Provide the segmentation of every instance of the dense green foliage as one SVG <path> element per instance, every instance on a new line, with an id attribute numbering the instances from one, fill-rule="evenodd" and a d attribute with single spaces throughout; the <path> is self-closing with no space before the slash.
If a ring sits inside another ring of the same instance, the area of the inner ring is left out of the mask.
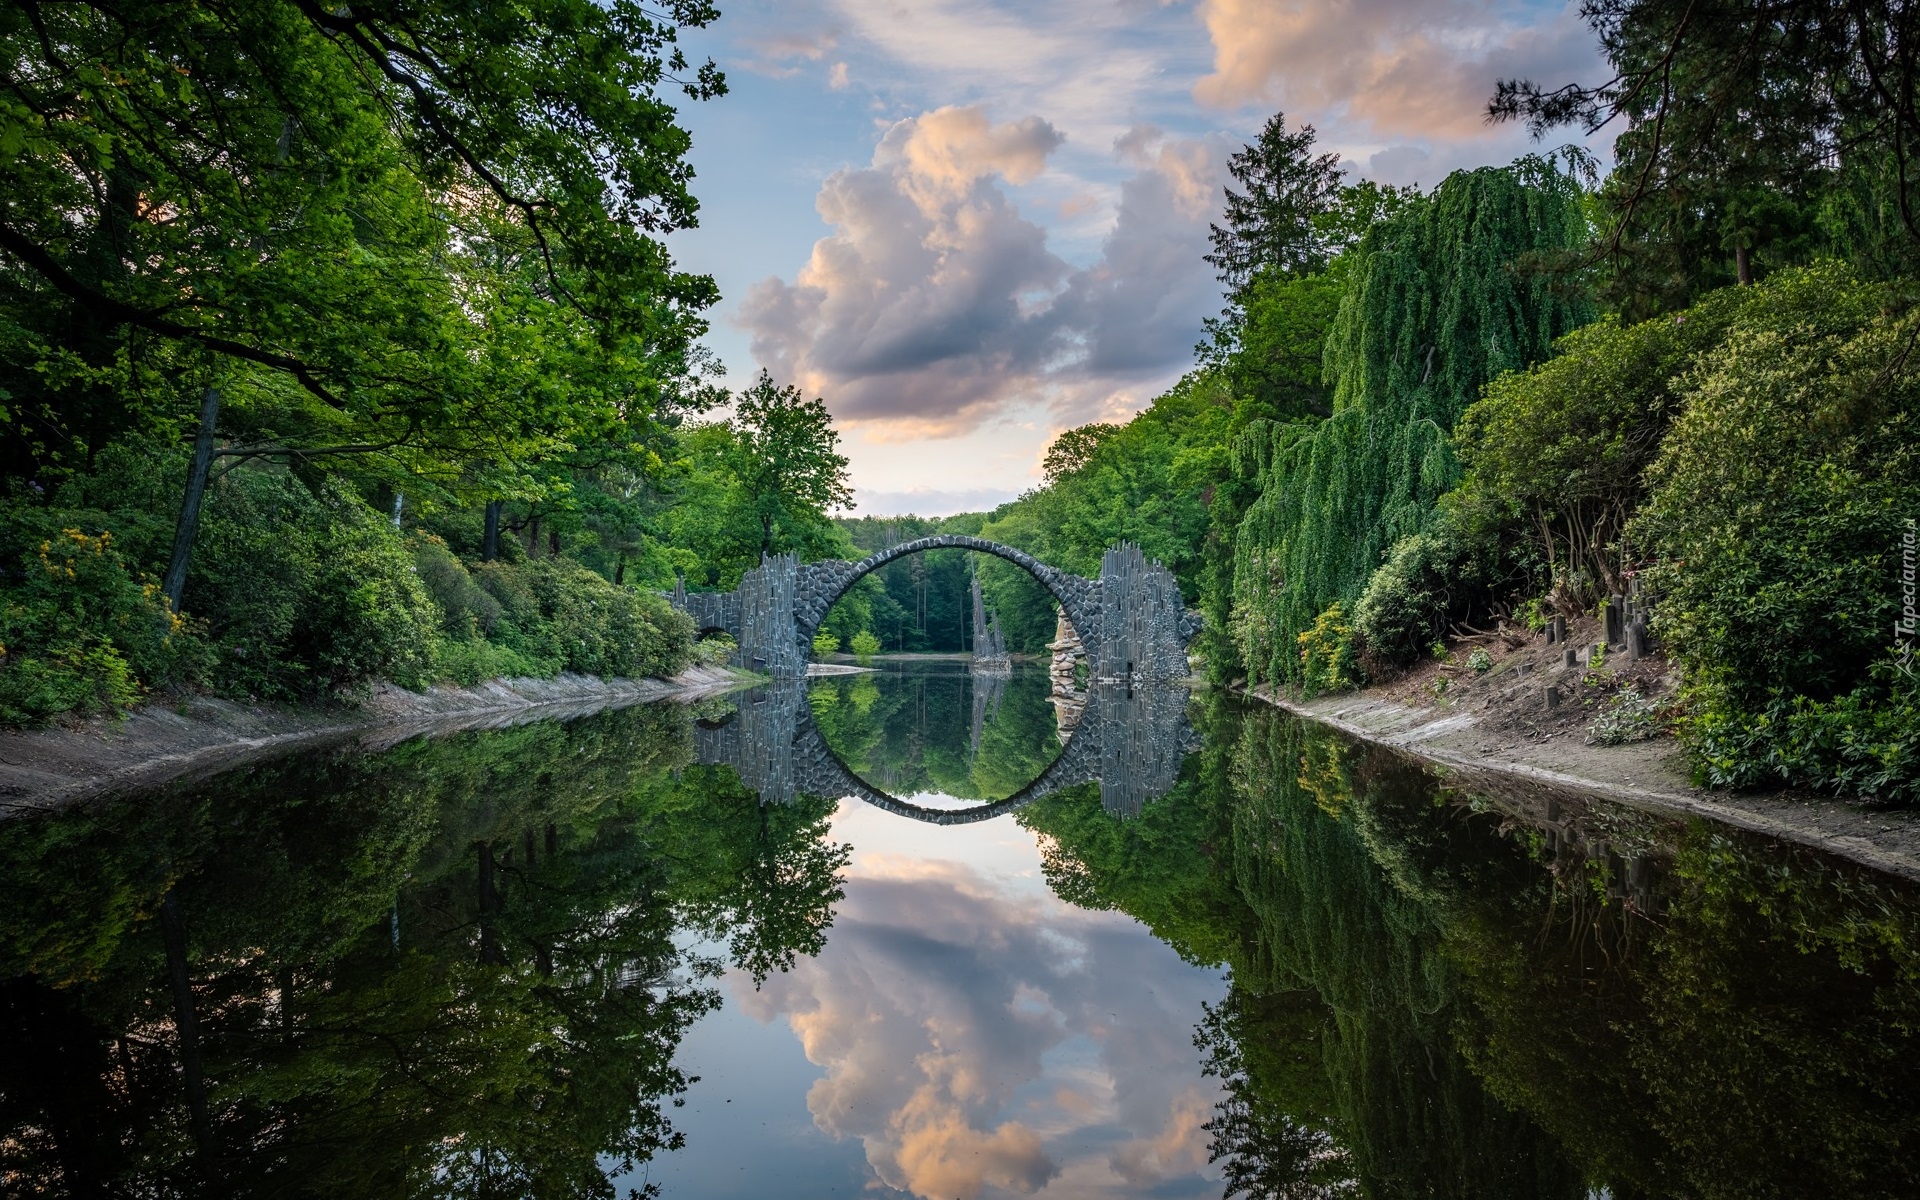
<path id="1" fill-rule="evenodd" d="M 728 584 L 767 551 L 839 549 L 825 511 L 847 500 L 844 461 L 822 404 L 762 377 L 721 421 L 689 422 L 730 397 L 712 386 L 701 312 L 717 298 L 711 280 L 676 271 L 663 236 L 696 223 L 686 134 L 666 93 L 709 99 L 726 90 L 716 69 L 687 63 L 675 40 L 718 16 L 711 6 L 554 1 L 529 8 L 420 2 L 363 11 L 284 3 L 159 5 L 142 1 L 96 8 L 31 3 L 0 18 L 12 76 L 0 110 L 0 430 L 0 724 L 127 708 L 151 689 L 206 687 L 237 696 L 313 701 L 386 679 L 408 685 L 571 670 L 607 674 L 672 670 L 685 659 L 685 631 L 637 586 Z"/>
<path id="2" fill-rule="evenodd" d="M 1533 561 L 1550 579 L 1549 591 L 1559 609 L 1582 612 L 1606 595 L 1624 591 L 1630 555 L 1622 533 L 1646 495 L 1645 474 L 1681 404 L 1681 379 L 1698 355 L 1718 345 L 1753 295 L 1742 288 L 1714 293 L 1681 316 L 1624 325 L 1612 317 L 1573 332 L 1556 344 L 1551 360 L 1491 380 L 1483 398 L 1462 414 L 1457 441 L 1467 474 L 1453 500 L 1456 513 L 1483 535 L 1510 524 L 1527 541 Z"/>
<path id="3" fill-rule="evenodd" d="M 1529 159 L 1508 168 L 1455 173 L 1431 196 L 1412 202 L 1370 230 L 1350 254 L 1339 312 L 1327 337 L 1324 363 L 1334 414 L 1321 424 L 1264 423 L 1251 426 L 1234 447 L 1241 471 L 1258 479 L 1260 494 L 1238 527 L 1235 562 L 1235 639 L 1252 681 L 1297 679 L 1296 640 L 1332 602 L 1355 603 L 1389 547 L 1428 528 L 1439 497 L 1458 481 L 1459 469 L 1448 438 L 1455 422 L 1491 378 L 1545 357 L 1554 340 L 1588 317 L 1587 306 L 1560 293 L 1551 277 L 1515 270 L 1524 257 L 1574 246 L 1586 235 L 1576 181 L 1544 160 Z"/>
<path id="4" fill-rule="evenodd" d="M 1825 269 L 1777 274 L 1736 318 L 1723 344 L 1701 357 L 1687 378 L 1688 399 L 1648 476 L 1652 491 L 1629 533 L 1655 560 L 1648 576 L 1662 597 L 1655 624 L 1682 666 L 1695 710 L 1692 728 L 1701 775 L 1715 784 L 1798 782 L 1886 800 L 1920 801 L 1920 684 L 1900 667 L 1895 629 L 1903 611 L 1901 540 L 1920 510 L 1920 381 L 1908 357 L 1919 317 L 1883 287 L 1854 284 L 1842 269 Z"/>
<path id="5" fill-rule="evenodd" d="M 0 268 L 0 478 L 51 477 L 92 468 L 98 452 L 127 433 L 169 442 L 193 417 L 208 385 L 227 395 L 220 431 L 255 454 L 380 449 L 379 469 L 459 486 L 673 406 L 712 281 L 675 272 L 658 235 L 694 223 L 686 136 L 660 89 L 688 65 L 674 43 L 680 27 L 711 22 L 711 6 L 685 3 L 662 15 L 635 4 L 556 0 L 530 8 L 421 2 L 354 11 L 271 0 L 229 5 L 134 2 L 107 6 L 26 3 L 0 18 L 10 83 L 1 111 Z M 719 95 L 725 84 L 709 65 L 683 87 L 693 97 Z"/>
<path id="6" fill-rule="evenodd" d="M 165 515 L 183 466 L 180 457 L 115 450 L 104 454 L 100 473 L 70 476 L 48 503 L 12 506 L 0 528 L 0 560 L 10 565 L 1 612 L 0 722 L 21 725 L 66 712 L 116 711 L 155 687 L 206 687 L 228 695 L 284 700 L 322 700 L 384 678 L 416 687 L 440 678 L 466 684 L 497 675 L 551 675 L 564 670 L 604 676 L 670 674 L 686 665 L 691 624 L 656 595 L 613 584 L 564 558 L 464 564 L 435 537 L 402 532 L 336 479 L 323 482 L 317 493 L 285 471 L 242 468 L 224 473 L 212 488 L 188 575 L 184 616 L 170 612 L 155 583 L 173 532 Z"/>

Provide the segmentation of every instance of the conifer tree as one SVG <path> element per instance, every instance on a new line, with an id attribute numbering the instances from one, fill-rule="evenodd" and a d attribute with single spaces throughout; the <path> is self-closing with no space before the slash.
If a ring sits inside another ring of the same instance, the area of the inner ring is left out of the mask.
<path id="1" fill-rule="evenodd" d="M 1275 113 L 1267 122 L 1256 141 L 1229 158 L 1229 173 L 1246 191 L 1225 190 L 1224 226 L 1209 226 L 1213 253 L 1204 256 L 1227 286 L 1230 304 L 1237 308 L 1255 279 L 1265 271 L 1293 277 L 1323 269 L 1331 255 L 1328 240 L 1314 220 L 1334 208 L 1342 190 L 1338 155 L 1312 153 L 1317 132 L 1309 124 L 1289 133 L 1284 113 Z"/>

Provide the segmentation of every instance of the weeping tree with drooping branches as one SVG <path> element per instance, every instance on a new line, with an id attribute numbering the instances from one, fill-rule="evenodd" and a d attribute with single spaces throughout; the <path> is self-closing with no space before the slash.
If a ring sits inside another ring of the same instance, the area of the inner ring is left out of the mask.
<path id="1" fill-rule="evenodd" d="M 1323 367 L 1334 413 L 1318 424 L 1255 422 L 1235 446 L 1235 467 L 1261 489 L 1236 533 L 1234 633 L 1252 682 L 1292 680 L 1298 673 L 1296 640 L 1330 604 L 1355 602 L 1393 544 L 1430 528 L 1438 500 L 1461 476 L 1449 439 L 1455 422 L 1493 377 L 1547 358 L 1555 339 L 1593 318 L 1592 304 L 1565 278 L 1536 265 L 1587 239 L 1577 158 L 1564 163 L 1530 155 L 1507 167 L 1455 172 L 1435 190 L 1374 227 L 1349 253 L 1344 294 L 1325 346 Z"/>

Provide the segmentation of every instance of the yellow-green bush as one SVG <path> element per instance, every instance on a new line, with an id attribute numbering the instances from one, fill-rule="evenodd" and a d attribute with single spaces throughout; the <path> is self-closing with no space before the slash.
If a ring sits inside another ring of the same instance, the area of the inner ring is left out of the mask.
<path id="1" fill-rule="evenodd" d="M 1356 686 L 1362 681 L 1355 644 L 1355 631 L 1348 621 L 1343 605 L 1335 603 L 1322 612 L 1309 629 L 1297 635 L 1301 682 L 1307 695 L 1328 691 L 1340 691 Z"/>
<path id="2" fill-rule="evenodd" d="M 122 554 L 109 530 L 89 534 L 84 528 L 62 524 L 61 515 L 24 507 L 11 510 L 0 526 L 0 550 L 8 564 L 0 590 L 0 725 L 34 724 L 63 713 L 91 714 L 123 711 L 137 701 L 147 687 L 198 673 L 204 648 L 191 628 L 168 608 L 158 586 Z"/>

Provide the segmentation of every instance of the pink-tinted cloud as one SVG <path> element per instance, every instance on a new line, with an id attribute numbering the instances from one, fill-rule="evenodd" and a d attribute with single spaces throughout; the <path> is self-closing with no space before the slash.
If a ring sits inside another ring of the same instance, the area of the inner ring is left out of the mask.
<path id="1" fill-rule="evenodd" d="M 1487 136 L 1483 110 L 1497 78 L 1517 75 L 1557 80 L 1592 72 L 1598 65 L 1592 37 L 1573 4 L 1520 9 L 1479 0 L 1204 0 L 1200 14 L 1214 45 L 1214 70 L 1194 85 L 1195 99 L 1217 108 L 1278 104 L 1308 120 L 1342 119 L 1374 135 L 1387 138 L 1477 139 Z"/>
<path id="2" fill-rule="evenodd" d="M 808 1093 L 808 1107 L 818 1128 L 836 1137 L 859 1139 L 879 1183 L 929 1199 L 989 1195 L 1102 1195 L 1126 1185 L 1163 1185 L 1164 1195 L 1219 1194 L 1207 1163 L 1204 1125 L 1219 1091 L 1202 1075 L 1190 1040 L 1192 1023 L 1219 983 L 1211 973 L 1181 966 L 1170 950 L 1123 916 L 1083 911 L 1013 890 L 965 866 L 921 860 L 909 864 L 873 856 L 856 862 L 826 948 L 759 990 L 736 993 L 742 1008 L 763 1020 L 785 1019 L 823 1075 Z"/>
<path id="3" fill-rule="evenodd" d="M 825 29 L 777 31 L 763 33 L 741 39 L 738 44 L 749 56 L 733 58 L 731 65 L 774 78 L 790 78 L 799 73 L 798 61 L 817 62 L 833 51 L 839 42 L 839 33 L 830 27 Z"/>
<path id="4" fill-rule="evenodd" d="M 1066 419 L 1138 403 L 1141 379 L 1176 374 L 1187 361 L 1202 318 L 1218 307 L 1218 290 L 1203 260 L 1206 226 L 1229 147 L 1228 139 L 1176 139 L 1146 128 L 1124 138 L 1117 152 L 1138 171 L 1123 187 L 1116 221 L 1097 264 L 1075 270 L 1048 248 L 1046 231 L 1021 213 L 1005 189 L 1038 179 L 1063 139 L 1054 127 L 1035 116 L 996 124 L 978 107 L 944 107 L 895 124 L 883 135 L 869 167 L 838 171 L 822 184 L 815 207 L 834 232 L 819 240 L 792 282 L 772 277 L 752 286 L 737 319 L 751 333 L 753 357 L 777 376 L 825 398 L 838 420 L 885 429 L 898 438 L 963 434 L 1016 403 L 1048 406 Z"/>

